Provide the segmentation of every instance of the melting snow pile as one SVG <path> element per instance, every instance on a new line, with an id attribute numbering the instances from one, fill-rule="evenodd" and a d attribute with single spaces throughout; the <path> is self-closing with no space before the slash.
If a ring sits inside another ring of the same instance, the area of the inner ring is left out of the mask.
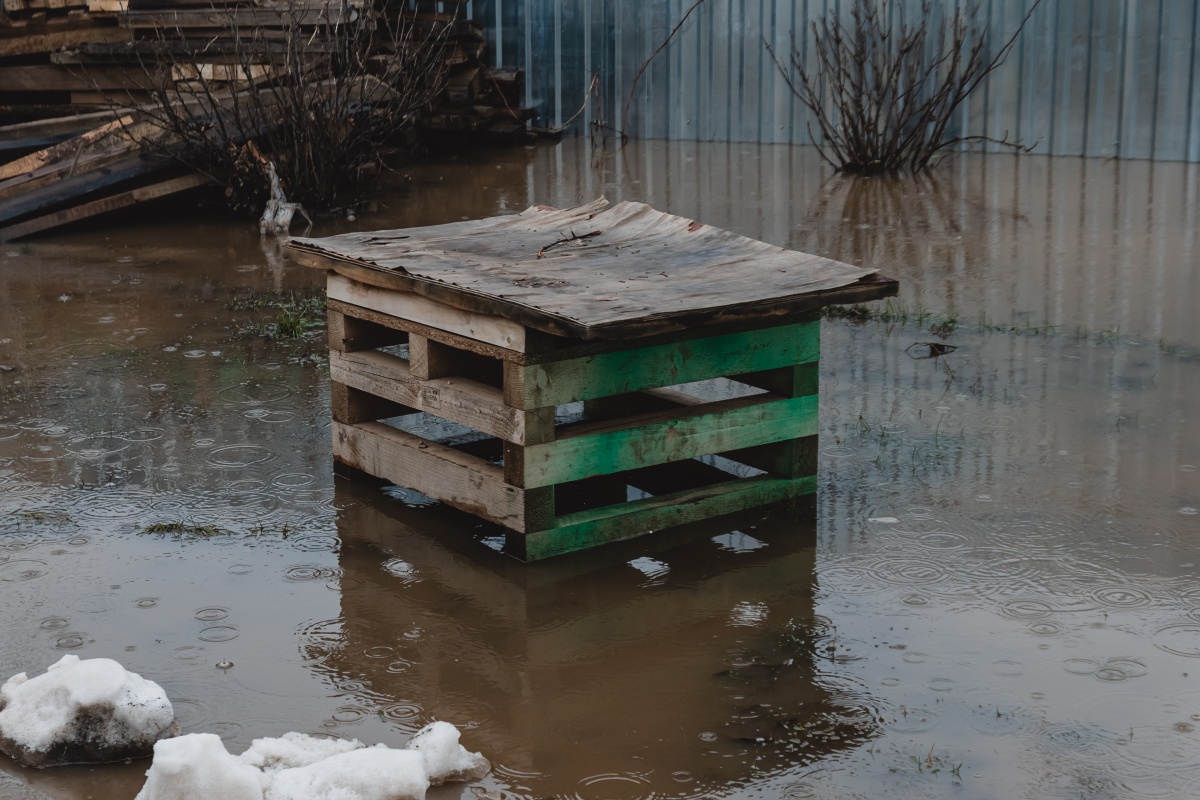
<path id="1" fill-rule="evenodd" d="M 217 735 L 201 733 L 178 737 L 172 706 L 161 688 L 106 658 L 84 660 L 69 654 L 34 679 L 21 672 L 0 686 L 0 750 L 27 766 L 40 767 L 70 763 L 115 761 L 154 754 L 146 783 L 135 800 L 423 800 L 429 786 L 451 781 L 471 781 L 484 777 L 491 765 L 481 754 L 469 752 L 459 742 L 460 732 L 450 723 L 434 722 L 417 733 L 403 750 L 290 733 L 281 737 L 255 740 L 242 756 L 230 755 Z"/>
<path id="2" fill-rule="evenodd" d="M 135 800 L 292 800 L 423 800 L 428 787 L 448 781 L 478 780 L 487 773 L 491 765 L 481 754 L 469 752 L 459 744 L 459 731 L 450 723 L 436 722 L 418 732 L 404 750 L 394 750 L 381 745 L 366 747 L 359 741 L 332 740 L 291 732 L 279 738 L 257 739 L 239 758 L 228 753 L 216 735 L 194 734 L 159 742 L 154 748 L 154 757 L 145 785 Z"/>
<path id="3" fill-rule="evenodd" d="M 68 654 L 33 679 L 21 672 L 0 685 L 0 750 L 26 766 L 42 767 L 70 763 L 113 761 L 149 755 L 157 740 L 177 733 L 173 709 L 163 690 L 156 684 L 124 669 L 118 662 L 103 658 L 83 660 Z"/>

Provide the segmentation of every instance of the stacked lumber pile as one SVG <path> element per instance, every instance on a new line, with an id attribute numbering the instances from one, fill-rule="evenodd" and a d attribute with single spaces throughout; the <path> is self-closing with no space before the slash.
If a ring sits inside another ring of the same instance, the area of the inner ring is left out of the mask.
<path id="1" fill-rule="evenodd" d="M 211 86 L 245 80 L 246 48 L 262 48 L 252 79 L 270 82 L 286 26 L 298 22 L 304 31 L 367 12 L 359 0 L 195 0 L 0 0 L 0 241 L 6 241 L 94 215 L 200 185 L 205 181 L 163 158 L 151 158 L 139 153 L 137 132 L 145 120 L 137 112 L 151 102 L 148 74 L 167 40 L 159 31 L 184 31 L 190 39 L 204 42 L 203 57 L 173 64 L 171 78 L 181 84 L 203 78 Z M 490 68 L 484 64 L 486 42 L 482 26 L 465 18 L 465 0 L 419 0 L 415 7 L 419 34 L 442 39 L 449 78 L 445 89 L 419 118 L 417 129 L 436 141 L 459 134 L 478 139 L 525 141 L 531 113 L 520 108 L 524 77 L 518 70 Z M 320 37 L 306 43 L 306 52 L 320 53 Z"/>

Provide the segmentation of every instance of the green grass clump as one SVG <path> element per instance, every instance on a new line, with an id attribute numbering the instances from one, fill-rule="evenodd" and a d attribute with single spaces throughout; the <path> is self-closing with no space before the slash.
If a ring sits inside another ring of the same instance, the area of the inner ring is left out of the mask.
<path id="1" fill-rule="evenodd" d="M 304 338 L 311 332 L 326 326 L 326 297 L 322 290 L 317 289 L 305 292 L 279 292 L 255 293 L 238 297 L 229 303 L 229 309 L 237 312 L 276 310 L 276 316 L 272 321 L 251 323 L 240 327 L 239 331 L 243 334 L 261 336 L 273 340 L 296 340 Z"/>

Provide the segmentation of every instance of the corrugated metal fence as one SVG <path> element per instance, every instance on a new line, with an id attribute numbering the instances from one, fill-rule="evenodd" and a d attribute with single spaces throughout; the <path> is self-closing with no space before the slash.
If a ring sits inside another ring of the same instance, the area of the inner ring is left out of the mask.
<path id="1" fill-rule="evenodd" d="M 1200 103 L 1195 103 L 1199 0 L 1042 0 L 1007 62 L 976 91 L 963 113 L 960 132 L 1021 139 L 1043 153 L 1200 161 Z M 728 141 L 810 143 L 805 109 L 796 101 L 766 48 L 767 41 L 780 53 L 790 52 L 793 40 L 808 55 L 809 24 L 827 13 L 843 13 L 854 0 L 704 0 L 639 80 L 627 123 L 630 134 L 643 137 Z M 559 126 L 582 107 L 593 74 L 600 80 L 599 102 L 589 103 L 573 127 L 580 132 L 596 117 L 620 128 L 622 106 L 641 67 L 696 0 L 472 0 L 468 10 L 487 27 L 493 63 L 525 69 L 528 103 L 539 111 L 539 125 Z M 988 21 L 992 44 L 997 48 L 1018 24 L 1034 0 L 980 0 L 980 15 Z M 934 0 L 935 13 L 943 13 L 970 0 Z M 898 0 L 911 9 L 920 8 L 919 0 Z"/>

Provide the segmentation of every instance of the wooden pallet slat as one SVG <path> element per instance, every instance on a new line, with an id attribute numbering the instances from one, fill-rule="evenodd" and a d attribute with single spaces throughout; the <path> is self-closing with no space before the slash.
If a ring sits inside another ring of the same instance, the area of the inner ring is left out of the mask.
<path id="1" fill-rule="evenodd" d="M 353 281 L 338 275 L 330 275 L 327 284 L 327 294 L 329 298 L 353 305 L 367 308 L 395 317 L 406 319 L 510 350 L 523 351 L 525 347 L 525 328 L 519 324 L 499 316 L 482 314 L 448 306 L 412 293 L 391 291 Z"/>
<path id="2" fill-rule="evenodd" d="M 504 403 L 500 389 L 466 378 L 459 377 L 426 381 L 414 378 L 408 362 L 398 356 L 376 351 L 342 353 L 330 352 L 330 375 L 332 380 L 418 410 L 467 426 L 508 442 L 521 443 L 525 437 L 525 413 Z"/>
<path id="3" fill-rule="evenodd" d="M 449 505 L 495 523 L 515 529 L 523 529 L 525 524 L 524 491 L 504 483 L 502 469 L 479 458 L 378 422 L 349 425 L 334 421 L 333 425 L 335 458 L 346 465 L 437 498 Z"/>
<path id="4" fill-rule="evenodd" d="M 712 518 L 798 498 L 815 490 L 815 477 L 789 479 L 760 476 L 721 483 L 628 502 L 624 504 L 579 512 L 558 518 L 554 530 L 527 533 L 521 540 L 524 560 L 531 561 L 637 536 L 647 532 Z"/>
<path id="5" fill-rule="evenodd" d="M 758 372 L 817 360 L 819 356 L 819 320 L 715 336 L 685 339 L 674 343 L 622 350 L 558 361 L 508 367 L 506 385 L 525 407 L 555 405 L 706 379 L 719 374 Z"/>
<path id="6" fill-rule="evenodd" d="M 600 423 L 587 424 L 561 432 L 553 442 L 525 447 L 525 488 L 550 485 L 589 477 L 761 445 L 815 434 L 817 429 L 817 397 L 779 398 L 772 395 L 755 395 L 695 406 L 684 410 L 659 412 Z"/>

